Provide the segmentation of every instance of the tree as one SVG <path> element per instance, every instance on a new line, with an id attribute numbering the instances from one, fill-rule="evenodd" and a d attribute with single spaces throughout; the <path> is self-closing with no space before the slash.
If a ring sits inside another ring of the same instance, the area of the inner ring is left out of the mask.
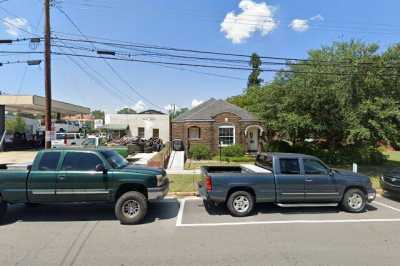
<path id="1" fill-rule="evenodd" d="M 259 77 L 261 73 L 261 69 L 262 62 L 259 56 L 255 53 L 254 52 L 251 56 L 251 58 L 249 64 L 252 69 L 252 71 L 250 75 L 249 75 L 247 87 L 248 88 L 255 86 L 260 86 L 263 80 L 259 78 Z"/>
<path id="2" fill-rule="evenodd" d="M 116 113 L 119 114 L 135 114 L 138 113 L 134 110 L 130 108 L 126 107 L 124 108 L 123 108 Z"/>
<path id="3" fill-rule="evenodd" d="M 25 133 L 26 125 L 26 124 L 22 117 L 18 114 L 15 119 L 12 119 L 6 120 L 5 125 L 6 131 L 9 135 L 10 134 L 21 133 L 19 134 Z"/>
<path id="4" fill-rule="evenodd" d="M 308 61 L 292 62 L 286 69 L 292 72 L 279 72 L 269 84 L 248 88 L 242 95 L 231 97 L 229 101 L 239 105 L 254 113 L 263 120 L 267 130 L 271 131 L 273 136 L 295 143 L 304 143 L 305 139 L 315 139 L 318 149 L 328 149 L 331 155 L 340 150 L 353 151 L 364 149 L 376 150 L 378 146 L 384 144 L 400 148 L 400 111 L 398 107 L 400 103 L 400 67 L 394 67 L 393 62 L 400 58 L 400 45 L 395 45 L 380 54 L 378 44 L 368 44 L 357 41 L 336 42 L 328 46 L 309 51 Z"/>
<path id="5" fill-rule="evenodd" d="M 175 118 L 189 110 L 189 108 L 183 107 L 185 108 L 181 108 L 175 111 L 171 110 L 170 113 L 171 119 L 175 119 Z"/>
<path id="6" fill-rule="evenodd" d="M 93 110 L 91 113 L 94 118 L 96 119 L 100 119 L 104 120 L 105 115 L 104 111 L 98 110 Z"/>

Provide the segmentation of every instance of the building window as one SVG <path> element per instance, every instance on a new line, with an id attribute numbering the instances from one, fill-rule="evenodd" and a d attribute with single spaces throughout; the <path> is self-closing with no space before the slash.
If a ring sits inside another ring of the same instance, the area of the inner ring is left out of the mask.
<path id="1" fill-rule="evenodd" d="M 143 127 L 138 127 L 138 137 L 143 138 L 145 138 L 145 128 Z"/>
<path id="2" fill-rule="evenodd" d="M 188 138 L 193 140 L 194 139 L 200 139 L 200 129 L 201 128 L 193 126 L 195 127 L 192 127 L 188 128 Z"/>
<path id="3" fill-rule="evenodd" d="M 159 129 L 155 128 L 153 130 L 153 138 L 159 138 Z"/>
<path id="4" fill-rule="evenodd" d="M 223 146 L 226 146 L 235 144 L 235 128 L 232 126 L 223 126 L 219 127 L 219 144 Z"/>

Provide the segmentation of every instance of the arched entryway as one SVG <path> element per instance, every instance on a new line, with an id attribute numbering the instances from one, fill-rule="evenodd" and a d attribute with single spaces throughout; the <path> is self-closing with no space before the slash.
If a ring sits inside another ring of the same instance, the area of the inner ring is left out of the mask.
<path id="1" fill-rule="evenodd" d="M 247 152 L 258 152 L 261 150 L 261 146 L 260 140 L 262 135 L 264 131 L 263 127 L 259 125 L 251 125 L 246 127 L 245 131 L 246 145 Z"/>

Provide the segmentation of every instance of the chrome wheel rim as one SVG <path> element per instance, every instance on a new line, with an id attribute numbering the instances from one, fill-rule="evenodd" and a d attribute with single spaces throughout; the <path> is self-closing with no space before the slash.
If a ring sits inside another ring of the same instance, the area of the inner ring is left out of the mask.
<path id="1" fill-rule="evenodd" d="M 233 201 L 233 207 L 237 212 L 242 213 L 246 212 L 249 208 L 250 207 L 250 203 L 249 199 L 245 196 L 241 196 L 243 195 L 236 197 Z"/>
<path id="2" fill-rule="evenodd" d="M 140 211 L 140 204 L 135 200 L 129 200 L 125 202 L 124 203 L 122 207 L 122 211 L 124 216 L 128 218 L 132 218 L 136 216 L 137 216 Z"/>
<path id="3" fill-rule="evenodd" d="M 358 193 L 353 193 L 348 199 L 348 203 L 351 208 L 353 209 L 357 209 L 361 208 L 363 203 L 363 199 L 361 195 Z"/>

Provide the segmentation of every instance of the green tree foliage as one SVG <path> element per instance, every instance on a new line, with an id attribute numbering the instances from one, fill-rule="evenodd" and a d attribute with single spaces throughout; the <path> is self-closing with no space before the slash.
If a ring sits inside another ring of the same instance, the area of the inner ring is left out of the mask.
<path id="1" fill-rule="evenodd" d="M 104 111 L 98 110 L 94 110 L 90 113 L 94 116 L 95 119 L 101 119 L 105 120 L 104 119 L 105 114 Z"/>
<path id="2" fill-rule="evenodd" d="M 252 71 L 248 79 L 247 89 L 248 88 L 250 88 L 254 86 L 260 86 L 263 80 L 259 78 L 259 77 L 261 73 L 260 67 L 261 69 L 262 62 L 259 56 L 255 53 L 254 52 L 251 56 L 251 58 L 249 64 L 252 69 Z"/>
<path id="3" fill-rule="evenodd" d="M 282 72 L 277 74 L 271 83 L 266 85 L 249 89 L 239 96 L 231 97 L 229 101 L 257 114 L 264 122 L 270 138 L 275 137 L 289 141 L 294 145 L 298 143 L 305 143 L 305 139 L 314 139 L 314 143 L 320 148 L 332 151 L 347 148 L 359 149 L 367 147 L 375 148 L 382 144 L 400 147 L 400 64 L 397 63 L 400 57 L 400 45 L 396 45 L 379 54 L 378 44 L 368 44 L 357 41 L 336 42 L 331 45 L 309 52 L 308 60 L 302 61 L 289 62 L 288 69 L 294 72 Z"/>
<path id="4" fill-rule="evenodd" d="M 117 114 L 135 114 L 138 113 L 134 110 L 130 108 L 126 107 L 122 109 L 117 112 Z"/>
<path id="5" fill-rule="evenodd" d="M 12 119 L 6 120 L 5 124 L 6 132 L 9 134 L 22 133 L 20 134 L 25 133 L 26 126 L 25 122 L 21 116 L 19 115 L 17 115 L 15 119 Z"/>
<path id="6" fill-rule="evenodd" d="M 170 113 L 171 119 L 175 119 L 175 118 L 189 110 L 190 109 L 185 107 L 174 111 L 170 111 Z"/>

